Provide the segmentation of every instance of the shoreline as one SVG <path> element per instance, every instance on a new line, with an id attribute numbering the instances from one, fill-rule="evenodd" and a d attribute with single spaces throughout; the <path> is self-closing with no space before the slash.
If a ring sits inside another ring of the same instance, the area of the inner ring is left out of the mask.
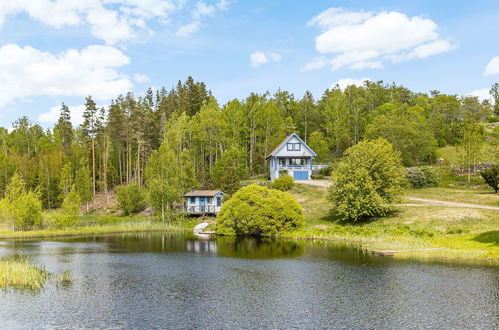
<path id="1" fill-rule="evenodd" d="M 470 249 L 458 249 L 438 243 L 438 237 L 429 240 L 419 239 L 407 236 L 389 236 L 381 237 L 377 236 L 341 235 L 324 232 L 317 232 L 319 229 L 302 229 L 301 231 L 280 233 L 275 239 L 322 241 L 337 242 L 356 246 L 361 250 L 371 254 L 375 251 L 392 250 L 406 250 L 423 249 L 428 251 L 403 252 L 388 256 L 379 257 L 403 260 L 410 259 L 425 262 L 449 262 L 467 265 L 473 264 L 499 266 L 499 259 L 494 256 L 489 256 L 490 250 Z M 108 235 L 161 232 L 191 232 L 193 227 L 190 223 L 182 224 L 138 223 L 128 225 L 116 226 L 82 227 L 75 230 L 62 229 L 56 230 L 43 230 L 16 232 L 0 232 L 0 240 L 21 240 L 78 237 L 85 237 L 99 235 Z"/>

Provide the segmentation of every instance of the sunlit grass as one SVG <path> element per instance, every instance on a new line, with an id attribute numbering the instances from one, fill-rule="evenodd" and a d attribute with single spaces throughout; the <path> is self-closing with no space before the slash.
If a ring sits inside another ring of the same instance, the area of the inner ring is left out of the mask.
<path id="1" fill-rule="evenodd" d="M 159 231 L 183 231 L 192 228 L 196 220 L 192 219 L 179 221 L 175 221 L 169 224 L 149 218 L 115 217 L 91 216 L 84 216 L 82 222 L 82 226 L 66 228 L 60 228 L 36 230 L 24 231 L 8 231 L 6 230 L 0 231 L 0 239 L 29 238 L 59 237 L 76 236 L 106 234 L 136 232 Z"/>
<path id="2" fill-rule="evenodd" d="M 499 264 L 499 212 L 492 210 L 465 208 L 456 208 L 439 206 L 396 207 L 394 212 L 386 217 L 358 223 L 345 223 L 336 218 L 331 211 L 331 204 L 327 199 L 327 188 L 319 187 L 298 185 L 290 191 L 301 204 L 305 213 L 306 223 L 305 227 L 299 230 L 280 234 L 281 237 L 300 239 L 323 239 L 347 242 L 357 245 L 367 250 L 404 250 L 438 248 L 445 248 L 441 250 L 436 250 L 396 254 L 395 258 L 410 258 L 424 260 L 433 260 Z M 452 189 L 438 188 L 429 188 L 421 191 L 419 196 L 423 198 L 446 200 L 439 197 L 447 194 L 456 196 L 457 201 L 486 205 L 491 203 L 491 195 L 475 190 L 456 191 Z"/>

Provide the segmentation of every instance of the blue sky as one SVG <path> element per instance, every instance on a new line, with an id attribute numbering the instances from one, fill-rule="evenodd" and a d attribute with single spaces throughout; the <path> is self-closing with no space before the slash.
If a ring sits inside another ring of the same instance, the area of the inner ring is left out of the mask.
<path id="1" fill-rule="evenodd" d="M 132 91 L 140 96 L 149 86 L 170 88 L 190 75 L 204 82 L 222 104 L 233 98 L 244 98 L 251 92 L 275 91 L 279 88 L 290 91 L 300 98 L 307 89 L 317 97 L 326 89 L 338 82 L 342 86 L 352 83 L 356 84 L 365 78 L 400 84 L 416 91 L 428 92 L 434 88 L 446 93 L 462 95 L 471 93 L 487 98 L 487 89 L 499 79 L 499 44 L 497 40 L 499 5 L 496 1 L 328 1 L 270 0 L 266 1 L 218 0 L 1 0 L 0 8 L 0 126 L 8 127 L 18 117 L 25 115 L 45 127 L 52 127 L 62 101 L 72 108 L 74 121 L 78 122 L 85 95 L 92 94 L 99 105 L 105 105 L 118 94 Z"/>

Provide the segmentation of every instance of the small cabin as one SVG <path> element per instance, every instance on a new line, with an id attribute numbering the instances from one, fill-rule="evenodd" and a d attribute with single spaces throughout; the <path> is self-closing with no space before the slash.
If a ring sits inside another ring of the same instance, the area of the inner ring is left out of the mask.
<path id="1" fill-rule="evenodd" d="M 185 205 L 186 212 L 191 215 L 201 215 L 210 214 L 214 215 L 218 214 L 222 206 L 224 193 L 220 190 L 192 190 L 184 195 Z"/>
<path id="2" fill-rule="evenodd" d="M 317 170 L 323 165 L 313 165 L 313 161 L 317 155 L 296 133 L 287 136 L 266 158 L 268 162 L 270 179 L 273 180 L 284 174 L 288 174 L 296 180 L 311 180 L 312 170 Z"/>

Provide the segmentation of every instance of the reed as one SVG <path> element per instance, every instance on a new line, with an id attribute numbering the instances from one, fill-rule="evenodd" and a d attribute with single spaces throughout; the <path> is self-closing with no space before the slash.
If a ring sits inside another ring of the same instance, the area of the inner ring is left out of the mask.
<path id="1" fill-rule="evenodd" d="M 11 288 L 23 290 L 29 289 L 30 290 L 39 290 L 43 287 L 48 277 L 48 273 L 45 269 L 39 268 L 31 264 L 27 256 L 19 255 L 7 257 L 0 259 L 0 289 L 4 289 Z"/>

